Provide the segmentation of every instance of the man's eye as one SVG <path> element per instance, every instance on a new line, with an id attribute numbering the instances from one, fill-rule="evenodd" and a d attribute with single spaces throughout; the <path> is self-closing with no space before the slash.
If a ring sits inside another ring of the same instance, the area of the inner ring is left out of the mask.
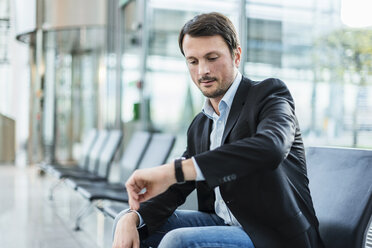
<path id="1" fill-rule="evenodd" d="M 219 57 L 212 57 L 208 58 L 209 61 L 213 61 L 217 59 Z"/>
<path id="2" fill-rule="evenodd" d="M 187 62 L 192 65 L 193 65 L 197 63 L 195 60 L 192 60 Z"/>

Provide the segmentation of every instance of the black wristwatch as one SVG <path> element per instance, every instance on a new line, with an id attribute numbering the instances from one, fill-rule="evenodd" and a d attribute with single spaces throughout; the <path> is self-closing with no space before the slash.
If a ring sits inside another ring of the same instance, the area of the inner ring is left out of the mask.
<path id="1" fill-rule="evenodd" d="M 175 159 L 174 163 L 175 167 L 175 174 L 176 180 L 178 184 L 182 184 L 185 183 L 184 172 L 183 174 L 182 165 L 182 160 L 186 159 L 182 157 L 182 158 Z"/>

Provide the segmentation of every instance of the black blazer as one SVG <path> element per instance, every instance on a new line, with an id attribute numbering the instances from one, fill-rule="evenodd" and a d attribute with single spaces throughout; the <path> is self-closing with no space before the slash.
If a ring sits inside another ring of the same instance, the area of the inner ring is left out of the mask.
<path id="1" fill-rule="evenodd" d="M 190 158 L 194 156 L 206 180 L 199 182 L 192 181 L 181 185 L 173 185 L 164 193 L 142 204 L 139 211 L 146 224 L 147 231 L 151 233 L 161 226 L 179 205 L 183 204 L 186 198 L 196 187 L 198 196 L 198 205 L 199 211 L 214 212 L 214 187 L 219 186 L 222 197 L 233 214 L 253 241 L 256 248 L 263 247 L 321 247 L 318 232 L 318 223 L 313 206 L 308 185 L 304 148 L 299 127 L 295 113 L 294 102 L 290 93 L 284 83 L 277 79 L 268 79 L 261 82 L 255 82 L 243 77 L 234 98 L 224 131 L 221 146 L 209 152 L 212 121 L 202 113 L 198 114 L 191 123 L 187 135 L 187 148 L 183 156 Z"/>

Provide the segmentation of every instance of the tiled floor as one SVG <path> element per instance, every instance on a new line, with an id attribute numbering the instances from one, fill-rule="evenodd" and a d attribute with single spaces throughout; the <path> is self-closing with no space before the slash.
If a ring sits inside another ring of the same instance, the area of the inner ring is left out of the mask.
<path id="1" fill-rule="evenodd" d="M 107 237 L 104 238 L 102 233 L 109 233 L 111 229 L 111 223 L 106 225 L 100 235 L 96 224 L 107 222 L 101 219 L 95 213 L 90 227 L 78 232 L 72 230 L 73 223 L 71 203 L 73 201 L 77 210 L 82 203 L 77 200 L 74 200 L 73 191 L 69 192 L 59 189 L 58 195 L 54 202 L 49 201 L 47 196 L 50 185 L 54 182 L 52 178 L 45 176 L 40 178 L 37 168 L 33 166 L 25 168 L 19 168 L 9 165 L 0 165 L 0 247 L 5 248 L 75 248 L 89 247 L 92 248 L 104 247 L 109 247 L 109 242 Z M 97 237 L 101 238 L 102 242 L 97 242 Z"/>

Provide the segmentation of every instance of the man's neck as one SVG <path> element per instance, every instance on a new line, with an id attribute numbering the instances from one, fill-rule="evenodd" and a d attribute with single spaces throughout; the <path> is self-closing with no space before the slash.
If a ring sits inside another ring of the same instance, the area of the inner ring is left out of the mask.
<path id="1" fill-rule="evenodd" d="M 218 116 L 220 115 L 219 108 L 218 109 L 219 104 L 222 99 L 224 95 L 220 96 L 216 98 L 209 98 L 210 103 L 213 108 L 215 112 Z"/>

